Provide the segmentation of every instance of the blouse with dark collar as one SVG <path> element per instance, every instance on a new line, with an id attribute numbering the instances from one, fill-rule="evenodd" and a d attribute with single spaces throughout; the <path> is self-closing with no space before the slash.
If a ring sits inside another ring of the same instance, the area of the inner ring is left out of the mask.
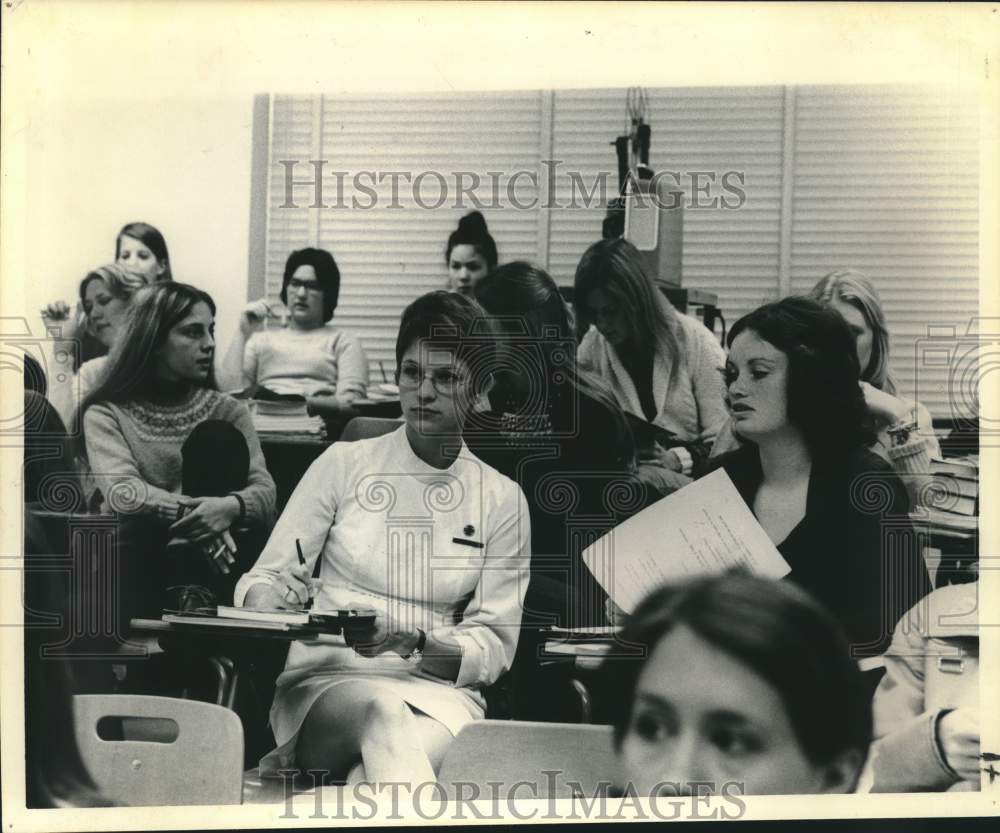
<path id="1" fill-rule="evenodd" d="M 804 517 L 777 547 L 792 569 L 788 577 L 811 594 L 842 622 L 857 657 L 881 654 L 887 646 L 897 622 L 931 587 L 923 557 L 908 515 L 909 503 L 904 485 L 887 462 L 864 448 L 858 448 L 836 459 L 812 462 Z M 712 460 L 711 470 L 723 467 L 750 508 L 763 478 L 757 446 L 748 443 L 739 449 Z"/>

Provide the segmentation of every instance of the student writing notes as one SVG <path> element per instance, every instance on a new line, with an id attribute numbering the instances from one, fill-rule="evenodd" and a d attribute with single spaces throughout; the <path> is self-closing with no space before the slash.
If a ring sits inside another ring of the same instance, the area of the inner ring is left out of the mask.
<path id="1" fill-rule="evenodd" d="M 347 630 L 338 644 L 292 644 L 270 715 L 278 747 L 261 761 L 262 773 L 288 767 L 325 770 L 334 778 L 355 777 L 410 782 L 431 779 L 447 745 L 464 724 L 484 716 L 484 690 L 510 667 L 515 652 L 528 573 L 530 526 L 525 500 L 518 486 L 473 456 L 461 440 L 461 428 L 476 401 L 488 391 L 494 341 L 471 337 L 483 313 L 476 303 L 458 294 L 440 291 L 419 298 L 404 311 L 397 341 L 398 382 L 405 424 L 393 433 L 373 439 L 335 444 L 310 467 L 292 496 L 256 566 L 240 580 L 236 603 L 255 608 L 304 607 L 309 597 L 309 579 L 319 558 L 321 586 L 315 600 L 316 609 L 369 608 L 379 612 L 373 627 Z M 300 542 L 307 564 L 298 563 L 296 540 Z"/>

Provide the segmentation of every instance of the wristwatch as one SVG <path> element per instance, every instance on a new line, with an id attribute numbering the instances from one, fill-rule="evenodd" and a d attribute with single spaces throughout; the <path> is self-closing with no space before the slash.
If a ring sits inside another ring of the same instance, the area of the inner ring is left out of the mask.
<path id="1" fill-rule="evenodd" d="M 911 434 L 917 431 L 918 427 L 916 420 L 901 420 L 888 427 L 885 432 L 890 436 L 892 448 L 896 448 L 907 444 Z"/>
<path id="2" fill-rule="evenodd" d="M 417 629 L 418 635 L 418 641 L 412 652 L 402 658 L 415 665 L 420 663 L 422 659 L 422 655 L 426 642 L 426 634 L 424 630 L 418 627 Z"/>

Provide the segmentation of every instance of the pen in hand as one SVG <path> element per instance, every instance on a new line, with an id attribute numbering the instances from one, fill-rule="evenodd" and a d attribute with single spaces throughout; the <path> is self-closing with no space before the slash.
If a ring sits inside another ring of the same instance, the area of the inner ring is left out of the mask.
<path id="1" fill-rule="evenodd" d="M 300 541 L 300 539 L 296 539 L 297 554 L 300 565 L 306 566 L 306 561 L 304 557 Z M 310 585 L 310 594 L 304 608 L 307 610 L 311 609 L 313 602 L 312 588 Z"/>

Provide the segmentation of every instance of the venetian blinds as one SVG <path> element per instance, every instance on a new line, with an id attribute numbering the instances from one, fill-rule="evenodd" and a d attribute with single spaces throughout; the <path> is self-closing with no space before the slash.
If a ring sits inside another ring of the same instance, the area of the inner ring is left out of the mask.
<path id="1" fill-rule="evenodd" d="M 361 336 L 368 356 L 373 380 L 381 381 L 380 361 L 390 377 L 395 367 L 394 347 L 400 314 L 407 304 L 423 292 L 446 287 L 445 246 L 462 215 L 480 205 L 503 260 L 539 258 L 537 212 L 532 208 L 521 209 L 509 203 L 532 206 L 537 200 L 542 95 L 536 92 L 366 96 L 274 97 L 267 239 L 267 288 L 269 296 L 277 299 L 287 253 L 306 244 L 326 248 L 334 253 L 343 278 L 335 324 Z M 315 169 L 310 160 L 322 160 L 322 208 L 313 208 Z M 296 182 L 291 200 L 286 199 L 288 169 Z M 457 206 L 460 186 L 467 191 Z"/>
<path id="2" fill-rule="evenodd" d="M 728 321 L 776 296 L 782 159 L 782 89 L 772 88 L 688 88 L 648 90 L 648 121 L 652 126 L 651 168 L 658 172 L 670 172 L 669 186 L 679 185 L 686 192 L 682 265 L 683 285 L 717 293 Z M 554 158 L 565 161 L 557 180 L 558 202 L 570 205 L 574 188 L 571 172 L 580 171 L 587 183 L 603 172 L 611 177 L 613 198 L 617 187 L 616 156 L 608 142 L 625 132 L 624 113 L 625 90 L 556 92 L 553 134 Z M 552 209 L 549 269 L 559 283 L 572 283 L 577 262 L 587 246 L 600 238 L 604 209 L 568 207 Z M 728 182 L 746 193 L 745 201 L 722 187 L 722 177 L 731 172 Z M 723 199 L 733 207 L 723 208 Z"/>
<path id="3" fill-rule="evenodd" d="M 834 269 L 854 267 L 870 277 L 879 291 L 891 336 L 891 369 L 902 394 L 917 398 L 936 416 L 968 415 L 974 405 L 966 392 L 953 396 L 949 389 L 954 369 L 963 374 L 962 360 L 935 349 L 926 357 L 928 330 L 964 335 L 978 308 L 978 118 L 975 99 L 948 89 L 884 87 L 808 87 L 795 90 L 794 117 L 794 189 L 791 208 L 791 290 L 806 293 L 821 276 Z"/>
<path id="4" fill-rule="evenodd" d="M 881 292 L 892 334 L 893 370 L 902 393 L 919 397 L 938 417 L 952 416 L 948 362 L 914 370 L 928 325 L 954 325 L 963 334 L 978 305 L 978 126 L 975 101 L 943 89 L 893 87 L 733 87 L 648 89 L 647 121 L 652 125 L 651 168 L 675 173 L 684 194 L 683 285 L 716 293 L 728 321 L 783 293 L 807 291 L 826 271 L 852 266 L 869 274 Z M 420 293 L 445 285 L 445 240 L 463 213 L 480 206 L 498 243 L 501 261 L 526 258 L 547 268 L 559 284 L 570 284 L 581 253 L 600 236 L 606 200 L 616 196 L 618 184 L 613 139 L 625 131 L 625 89 L 553 92 L 345 96 L 276 96 L 271 99 L 266 230 L 266 284 L 269 296 L 277 297 L 285 258 L 292 249 L 314 244 L 333 250 L 343 275 L 336 323 L 362 336 L 377 380 L 379 359 L 391 374 L 397 320 L 404 306 Z M 312 160 L 321 160 L 322 208 L 316 208 Z M 968 413 L 975 405 L 966 401 L 957 412 Z M 288 176 L 297 181 L 289 200 Z"/>

